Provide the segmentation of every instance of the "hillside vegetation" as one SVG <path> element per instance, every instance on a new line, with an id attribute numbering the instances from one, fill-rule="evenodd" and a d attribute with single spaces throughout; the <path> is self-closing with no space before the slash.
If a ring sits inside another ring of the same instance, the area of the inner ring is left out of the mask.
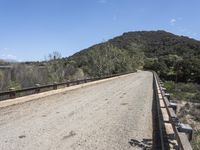
<path id="1" fill-rule="evenodd" d="M 92 74 L 109 73 L 113 73 L 125 71 L 131 71 L 135 69 L 140 68 L 148 69 L 157 71 L 162 78 L 170 80 L 176 80 L 182 82 L 192 81 L 200 83 L 200 41 L 195 40 L 187 37 L 179 36 L 163 31 L 150 31 L 148 32 L 142 31 L 140 32 L 132 32 L 124 33 L 123 35 L 110 40 L 104 43 L 99 44 L 79 52 L 69 58 L 69 59 L 75 61 L 77 66 L 83 69 L 85 73 Z"/>
<path id="2" fill-rule="evenodd" d="M 77 79 L 94 76 L 98 76 L 133 71 L 137 69 L 145 69 L 157 71 L 161 78 L 168 80 L 172 80 L 182 82 L 193 82 L 200 83 L 200 42 L 196 40 L 181 36 L 179 36 L 163 31 L 143 31 L 139 32 L 129 32 L 105 42 L 93 46 L 83 50 L 67 58 L 63 58 L 57 53 L 50 55 L 47 61 L 39 62 L 29 62 L 8 64 L 4 62 L 0 61 L 0 65 L 10 65 L 12 69 L 0 69 L 0 90 L 8 90 L 9 87 L 13 87 L 21 88 L 33 86 L 38 83 L 45 84 L 56 82 L 62 82 L 68 80 Z"/>

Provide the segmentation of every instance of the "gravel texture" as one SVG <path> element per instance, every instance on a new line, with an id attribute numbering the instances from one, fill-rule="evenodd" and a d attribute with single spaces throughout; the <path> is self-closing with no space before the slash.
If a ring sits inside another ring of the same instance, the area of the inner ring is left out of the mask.
<path id="1" fill-rule="evenodd" d="M 150 149 L 152 141 L 152 104 L 153 94 L 152 81 L 153 77 L 151 72 L 138 71 L 139 72 L 120 77 L 100 83 L 91 85 L 62 93 L 42 98 L 38 100 L 31 101 L 16 105 L 8 106 L 10 107 L 0 108 L 0 149 L 3 150 L 129 150 L 147 148 L 145 149 Z"/>

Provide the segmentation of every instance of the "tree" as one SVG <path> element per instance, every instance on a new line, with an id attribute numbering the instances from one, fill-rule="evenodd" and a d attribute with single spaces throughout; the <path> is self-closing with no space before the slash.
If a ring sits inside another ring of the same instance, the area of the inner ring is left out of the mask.
<path id="1" fill-rule="evenodd" d="M 179 82 L 186 82 L 191 81 L 195 82 L 200 83 L 200 59 L 191 58 L 193 59 L 188 59 L 180 61 L 175 67 L 178 71 L 177 76 Z"/>
<path id="2" fill-rule="evenodd" d="M 61 53 L 60 53 L 56 51 L 55 51 L 51 54 L 49 54 L 48 59 L 49 61 L 54 60 L 62 59 L 60 58 L 62 57 Z"/>

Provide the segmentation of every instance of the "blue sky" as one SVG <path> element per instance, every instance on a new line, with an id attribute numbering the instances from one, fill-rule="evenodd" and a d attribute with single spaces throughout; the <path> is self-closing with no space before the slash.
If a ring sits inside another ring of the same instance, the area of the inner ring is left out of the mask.
<path id="1" fill-rule="evenodd" d="M 54 51 L 59 51 L 64 56 L 68 56 L 80 50 L 88 47 L 94 44 L 107 40 L 123 33 L 123 32 L 143 30 L 165 30 L 176 34 L 188 36 L 200 40 L 200 0 L 0 0 L 0 58 L 9 59 L 15 59 L 19 61 L 36 60 L 44 60 L 44 58 Z"/>

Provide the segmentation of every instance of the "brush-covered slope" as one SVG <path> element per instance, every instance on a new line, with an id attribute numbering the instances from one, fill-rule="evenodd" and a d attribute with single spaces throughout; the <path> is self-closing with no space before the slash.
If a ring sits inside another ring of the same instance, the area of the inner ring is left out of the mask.
<path id="1" fill-rule="evenodd" d="M 0 68 L 0 90 L 7 90 L 11 87 L 15 87 L 16 89 L 29 87 L 39 83 L 43 85 L 55 82 L 64 82 L 68 80 L 75 80 L 93 76 L 97 76 L 134 71 L 137 69 L 145 69 L 157 71 L 161 77 L 165 79 L 186 82 L 190 81 L 200 83 L 200 41 L 195 40 L 187 37 L 179 36 L 163 31 L 142 31 L 140 32 L 129 32 L 102 43 L 93 46 L 83 50 L 67 58 L 62 58 L 58 53 L 54 53 L 49 59 L 48 61 L 38 62 L 10 63 L 0 60 L 0 66 L 4 65 L 8 65 L 10 69 L 5 69 L 5 67 Z"/>
<path id="2" fill-rule="evenodd" d="M 117 37 L 110 40 L 106 42 L 95 45 L 87 49 L 81 51 L 68 58 L 68 61 L 72 62 L 79 68 L 83 69 L 84 73 L 91 75 L 98 75 L 116 73 L 120 72 L 133 71 L 136 69 L 141 68 L 155 70 L 163 77 L 174 80 L 186 81 L 190 80 L 199 82 L 200 70 L 200 41 L 195 40 L 187 37 L 182 36 L 178 36 L 168 32 L 162 31 L 142 31 L 140 32 L 129 32 Z"/>

